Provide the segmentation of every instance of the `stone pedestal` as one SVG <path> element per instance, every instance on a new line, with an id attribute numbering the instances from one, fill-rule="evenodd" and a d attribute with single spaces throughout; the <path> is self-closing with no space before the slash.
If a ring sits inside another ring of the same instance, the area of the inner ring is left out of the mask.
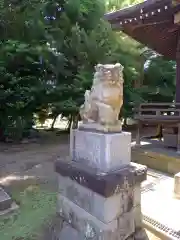
<path id="1" fill-rule="evenodd" d="M 59 183 L 58 204 L 58 212 L 62 220 L 61 225 L 60 240 L 68 240 L 72 239 L 83 240 L 131 240 L 135 239 L 135 232 L 141 229 L 142 218 L 141 215 L 141 196 L 140 185 L 142 181 L 146 179 L 147 168 L 141 165 L 131 163 L 131 133 L 119 132 L 108 133 L 97 131 L 91 131 L 88 129 L 71 130 L 70 143 L 70 156 L 69 160 L 59 159 L 56 164 L 56 171 L 58 174 Z"/>
<path id="2" fill-rule="evenodd" d="M 59 183 L 58 206 L 58 212 L 62 218 L 60 240 L 70 240 L 68 239 L 81 240 L 87 239 L 96 240 L 123 240 L 134 239 L 135 232 L 141 228 L 142 219 L 141 216 L 141 202 L 140 183 L 146 179 L 146 167 L 135 164 L 130 164 L 126 167 L 120 169 L 116 171 L 112 171 L 108 173 L 101 173 L 94 168 L 82 163 L 69 160 L 61 160 L 61 159 L 56 162 L 56 172 L 58 173 Z"/>
<path id="3" fill-rule="evenodd" d="M 77 129 L 71 131 L 70 142 L 70 156 L 73 161 L 82 162 L 82 164 L 85 164 L 95 168 L 100 172 L 104 172 L 106 173 L 110 171 L 118 169 L 129 165 L 131 160 L 131 134 L 126 132 L 112 133 L 93 132 L 82 130 Z"/>
<path id="4" fill-rule="evenodd" d="M 0 216 L 1 214 L 1 213 L 11 208 L 12 202 L 12 200 L 10 196 L 0 187 Z"/>

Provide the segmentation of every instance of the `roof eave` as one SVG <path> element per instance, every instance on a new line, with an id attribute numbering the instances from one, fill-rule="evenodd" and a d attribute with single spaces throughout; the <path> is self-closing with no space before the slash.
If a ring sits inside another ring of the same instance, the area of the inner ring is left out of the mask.
<path id="1" fill-rule="evenodd" d="M 141 11 L 145 12 L 149 12 L 147 11 L 149 10 L 147 9 L 155 7 L 154 8 L 160 7 L 163 3 L 163 5 L 172 6 L 172 0 L 150 0 L 152 1 L 147 1 L 134 5 L 130 7 L 118 10 L 117 11 L 108 13 L 104 15 L 105 19 L 111 22 L 115 21 L 117 19 L 121 18 L 121 19 L 129 17 L 129 15 L 135 15 Z"/>

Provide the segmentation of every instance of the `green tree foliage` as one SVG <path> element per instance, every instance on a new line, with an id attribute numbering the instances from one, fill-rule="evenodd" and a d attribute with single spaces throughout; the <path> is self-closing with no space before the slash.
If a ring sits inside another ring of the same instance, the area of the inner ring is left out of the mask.
<path id="1" fill-rule="evenodd" d="M 45 88 L 46 84 L 44 81 L 44 72 L 40 65 L 39 59 L 38 50 L 34 47 L 22 42 L 10 40 L 0 44 L 0 109 L 0 128 L 3 133 L 3 137 L 8 137 L 12 138 L 17 137 L 18 139 L 22 138 L 22 135 L 25 129 L 32 127 L 32 116 L 35 111 L 42 105 L 43 97 L 46 93 Z"/>
<path id="2" fill-rule="evenodd" d="M 50 36 L 49 41 L 50 47 L 56 49 L 56 52 L 53 57 L 54 61 L 52 63 L 52 55 L 50 58 L 50 63 L 55 81 L 53 91 L 52 89 L 50 99 L 52 100 L 51 104 L 52 114 L 55 118 L 60 113 L 64 116 L 68 117 L 71 119 L 77 117 L 79 107 L 83 102 L 85 89 L 89 88 L 91 84 L 94 70 L 94 65 L 100 62 L 105 63 L 110 62 L 113 57 L 114 51 L 115 35 L 108 24 L 102 20 L 104 10 L 101 1 L 94 0 L 92 1 L 69 1 L 61 5 L 61 1 L 56 1 L 56 4 L 52 6 L 51 2 L 46 6 L 47 8 L 46 15 L 54 16 L 51 28 L 47 30 L 47 35 Z"/>
<path id="3" fill-rule="evenodd" d="M 0 110 L 2 114 L 0 118 L 1 135 L 20 139 L 23 135 L 27 127 L 32 120 L 33 114 L 36 113 L 40 116 L 41 121 L 50 110 L 55 118 L 59 114 L 72 118 L 77 115 L 79 106 L 83 101 L 84 90 L 91 85 L 93 69 L 94 65 L 100 62 L 109 62 L 112 57 L 113 48 L 114 35 L 108 24 L 102 20 L 104 12 L 104 6 L 101 1 L 93 0 L 48 1 L 41 1 L 31 0 L 29 1 L 19 1 L 9 2 L 1 1 L 1 22 L 0 27 L 2 31 L 1 44 L 0 66 L 1 70 L 1 106 Z"/>
<path id="4" fill-rule="evenodd" d="M 0 2 L 0 27 L 1 31 L 0 54 L 0 135 L 3 139 L 7 138 L 19 139 L 28 134 L 28 131 L 32 126 L 35 114 L 39 116 L 39 120 L 42 124 L 47 116 L 51 116 L 55 119 L 60 113 L 68 118 L 70 123 L 78 119 L 78 112 L 79 106 L 83 103 L 85 90 L 90 88 L 92 82 L 94 67 L 97 63 L 113 63 L 120 62 L 124 67 L 124 104 L 121 116 L 125 118 L 132 115 L 132 104 L 144 101 L 169 101 L 173 99 L 174 89 L 174 77 L 175 71 L 173 62 L 164 62 L 162 58 L 157 56 L 153 58 L 154 54 L 150 51 L 146 51 L 143 46 L 121 32 L 117 33 L 113 32 L 109 24 L 105 22 L 103 17 L 105 12 L 125 7 L 140 2 L 127 0 L 122 1 L 116 0 L 103 1 L 101 0 L 57 0 L 53 1 L 47 0 L 40 1 L 36 0 L 20 1 L 11 1 L 8 0 Z M 146 87 L 139 89 L 134 87 L 137 82 L 142 78 L 144 79 L 144 84 L 149 85 L 148 90 Z M 145 75 L 143 72 L 145 60 L 149 60 L 146 69 Z M 153 94 L 150 94 L 150 89 L 152 89 Z M 156 89 L 160 89 L 158 95 Z"/>
<path id="5" fill-rule="evenodd" d="M 175 86 L 176 80 L 175 82 L 176 74 L 176 66 L 175 62 L 171 61 L 167 61 L 165 60 L 160 56 L 156 56 L 147 61 L 145 68 L 143 87 L 141 90 L 142 96 L 145 100 L 145 101 L 152 102 L 170 102 L 174 101 L 175 95 Z"/>
<path id="6" fill-rule="evenodd" d="M 123 0 L 125 1 L 119 0 L 107 0 L 105 6 L 106 6 L 106 10 L 107 12 L 116 10 L 128 7 L 132 5 L 134 5 L 142 2 L 142 0 Z"/>

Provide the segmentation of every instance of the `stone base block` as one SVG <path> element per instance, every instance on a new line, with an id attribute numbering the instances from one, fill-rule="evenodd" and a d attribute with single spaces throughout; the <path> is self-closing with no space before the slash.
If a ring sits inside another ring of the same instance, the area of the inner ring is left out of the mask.
<path id="1" fill-rule="evenodd" d="M 139 228 L 139 230 L 135 232 L 133 240 L 149 240 L 152 238 L 149 238 L 146 232 L 142 227 L 140 230 Z M 154 239 L 153 237 L 152 239 Z"/>
<path id="2" fill-rule="evenodd" d="M 59 161 L 55 164 L 59 177 L 58 212 L 62 220 L 66 223 L 61 232 L 61 240 L 70 239 L 77 239 L 82 240 L 86 239 L 97 240 L 129 240 L 133 239 L 136 229 L 140 229 L 142 219 L 141 214 L 140 199 L 140 185 L 142 181 L 146 179 L 147 167 L 132 163 L 126 168 L 115 171 L 109 173 L 101 174 L 95 169 L 74 161 L 65 161 Z"/>
<path id="3" fill-rule="evenodd" d="M 70 142 L 70 155 L 73 161 L 81 162 L 87 164 L 92 167 L 97 168 L 101 172 L 108 172 L 112 170 L 116 170 L 121 168 L 130 164 L 131 156 L 131 134 L 126 132 L 116 133 L 109 133 L 93 132 L 76 129 L 71 131 Z"/>
<path id="4" fill-rule="evenodd" d="M 140 195 L 140 185 L 142 181 L 146 180 L 147 171 L 147 167 L 138 164 L 132 163 L 126 168 L 122 168 L 117 171 L 115 171 L 108 173 L 100 173 L 95 169 L 83 164 L 77 162 L 65 160 L 57 160 L 55 168 L 57 173 L 62 177 L 67 178 L 73 181 L 82 186 L 89 189 L 105 198 L 108 198 L 112 196 L 126 191 L 127 193 L 132 187 L 133 197 L 133 205 L 135 206 L 139 204 L 140 198 L 139 193 Z M 72 182 L 66 182 L 64 189 L 70 184 L 70 186 Z M 59 182 L 60 188 L 63 192 L 64 190 L 61 186 L 61 182 Z M 64 181 L 64 179 L 61 180 Z"/>
<path id="5" fill-rule="evenodd" d="M 124 213 L 131 211 L 135 202 L 133 201 L 134 197 L 138 197 L 139 199 L 139 196 L 133 196 L 133 188 L 129 186 L 128 185 L 126 189 L 121 188 L 120 192 L 109 197 L 105 197 L 79 184 L 75 181 L 72 180 L 68 177 L 64 177 L 60 175 L 58 176 L 59 184 L 59 194 L 67 198 L 71 201 L 91 214 L 101 221 L 105 223 L 108 223 L 112 221 Z"/>
<path id="6" fill-rule="evenodd" d="M 176 197 L 179 198 L 180 198 L 180 172 L 178 173 L 174 176 L 174 192 Z"/>
<path id="7" fill-rule="evenodd" d="M 133 215 L 133 211 L 124 214 L 120 217 L 107 224 L 103 223 L 93 216 L 85 211 L 85 210 L 79 207 L 75 204 L 70 201 L 66 198 L 60 195 L 59 196 L 59 201 L 58 199 L 59 206 L 59 210 L 58 211 L 60 215 L 64 220 L 67 223 L 74 229 L 77 231 L 74 231 L 75 237 L 78 233 L 78 239 L 105 240 L 125 240 L 135 232 L 135 228 Z M 61 240 L 67 239 L 65 238 L 61 238 Z M 64 230 L 62 229 L 62 231 L 66 231 Z M 71 234 L 73 234 L 72 231 Z"/>
<path id="8" fill-rule="evenodd" d="M 12 200 L 8 194 L 1 188 L 0 189 L 0 212 L 6 211 L 7 209 L 11 208 Z"/>
<path id="9" fill-rule="evenodd" d="M 70 226 L 69 224 L 65 223 L 62 226 L 59 237 L 57 238 L 60 240 L 84 240 L 84 236 L 83 238 L 82 234 L 78 233 L 78 231 Z M 149 240 L 149 238 L 146 233 L 144 229 L 140 229 L 127 238 L 125 239 L 128 240 Z M 89 238 L 89 239 L 93 240 L 98 240 L 98 238 L 94 237 L 96 238 Z M 112 239 L 114 240 L 118 240 L 120 239 L 114 238 Z M 99 239 L 102 240 L 104 240 L 104 238 Z M 87 237 L 86 239 L 88 239 Z M 112 240 L 111 238 L 110 240 Z"/>
<path id="10" fill-rule="evenodd" d="M 58 240 L 84 240 L 80 235 L 77 230 L 76 230 L 69 225 L 70 224 L 64 223 L 61 230 L 60 234 L 58 238 Z"/>
<path id="11" fill-rule="evenodd" d="M 141 203 L 141 185 L 139 182 L 137 185 L 136 183 L 133 187 L 133 206 L 135 207 L 140 205 Z"/>
<path id="12" fill-rule="evenodd" d="M 135 229 L 141 229 L 142 227 L 142 218 L 141 205 L 137 206 L 133 208 L 133 212 L 135 224 Z"/>

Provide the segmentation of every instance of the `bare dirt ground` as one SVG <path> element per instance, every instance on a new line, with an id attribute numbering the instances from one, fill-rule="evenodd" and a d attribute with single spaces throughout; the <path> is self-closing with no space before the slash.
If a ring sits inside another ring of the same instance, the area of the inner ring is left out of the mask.
<path id="1" fill-rule="evenodd" d="M 0 184 L 2 179 L 11 175 L 16 175 L 20 174 L 21 175 L 34 172 L 37 177 L 38 177 L 44 173 L 50 173 L 45 175 L 46 177 L 54 175 L 53 172 L 54 171 L 53 166 L 54 161 L 59 157 L 64 157 L 68 156 L 69 152 L 69 135 L 64 133 L 58 135 L 54 132 L 55 133 L 49 132 L 43 132 L 41 137 L 37 143 L 18 144 L 16 145 L 8 144 L 4 144 L 0 143 Z M 154 130 L 145 129 L 142 134 L 145 136 L 150 135 L 147 133 L 151 132 L 153 135 Z M 133 141 L 134 140 L 137 132 L 133 129 L 132 134 Z"/>
<path id="2" fill-rule="evenodd" d="M 44 172 L 44 176 L 48 177 L 48 176 L 52 177 L 54 171 L 53 167 L 54 163 L 58 157 L 64 157 L 68 155 L 69 149 L 69 135 L 57 136 L 49 137 L 49 135 L 45 135 L 45 139 L 40 140 L 39 143 L 28 144 L 6 145 L 2 145 L 0 148 L 0 180 L 11 175 L 22 176 L 28 174 L 35 174 L 35 176 L 39 178 Z"/>
<path id="3" fill-rule="evenodd" d="M 13 145 L 0 145 L 0 184 L 7 186 L 11 186 L 15 182 L 19 182 L 17 185 L 25 179 L 31 177 L 35 178 L 56 191 L 57 185 L 56 175 L 54 171 L 54 163 L 58 157 L 66 157 L 69 153 L 69 135 L 55 136 L 51 137 L 49 134 L 45 134 L 41 141 L 38 143 L 29 144 Z M 160 240 L 151 233 L 147 231 L 148 239 L 155 240 Z M 42 240 L 51 240 L 51 231 L 46 231 L 46 237 Z M 55 224 L 56 220 L 51 223 Z"/>

